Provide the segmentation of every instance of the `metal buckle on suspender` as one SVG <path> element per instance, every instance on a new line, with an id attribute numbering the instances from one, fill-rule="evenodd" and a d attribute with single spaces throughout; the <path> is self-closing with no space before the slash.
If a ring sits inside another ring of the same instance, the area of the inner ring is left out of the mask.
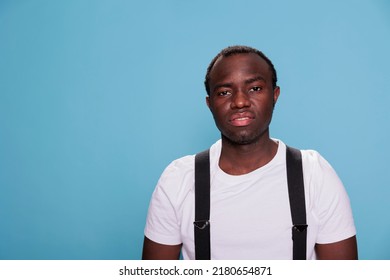
<path id="1" fill-rule="evenodd" d="M 200 220 L 198 221 L 194 221 L 194 226 L 201 230 L 205 229 L 210 223 L 209 220 Z"/>
<path id="2" fill-rule="evenodd" d="M 307 224 L 295 224 L 297 225 L 293 225 L 293 230 L 298 232 L 302 232 L 306 230 L 308 226 Z"/>

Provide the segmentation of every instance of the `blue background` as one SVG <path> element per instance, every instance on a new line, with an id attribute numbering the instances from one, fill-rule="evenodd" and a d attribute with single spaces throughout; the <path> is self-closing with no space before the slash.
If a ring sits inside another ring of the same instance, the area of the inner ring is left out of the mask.
<path id="1" fill-rule="evenodd" d="M 336 169 L 350 196 L 358 233 L 360 259 L 390 259 L 389 100 L 390 84 L 390 4 L 387 0 L 339 1 L 178 1 L 92 1 L 80 0 L 58 1 L 41 0 L 29 1 L 2 1 L 0 5 L 0 259 L 140 259 L 144 224 L 151 194 L 162 171 L 173 159 L 205 149 L 220 137 L 205 103 L 204 76 L 208 63 L 220 49 L 232 44 L 247 44 L 264 51 L 273 61 L 278 72 L 281 92 L 271 127 L 271 135 L 293 146 L 319 150 Z"/>

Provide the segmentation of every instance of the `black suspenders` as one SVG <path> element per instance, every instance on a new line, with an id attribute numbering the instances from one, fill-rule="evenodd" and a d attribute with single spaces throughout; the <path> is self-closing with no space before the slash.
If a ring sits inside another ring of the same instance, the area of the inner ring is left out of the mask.
<path id="1" fill-rule="evenodd" d="M 302 260 L 306 259 L 306 247 L 307 229 L 304 188 L 301 153 L 299 150 L 287 146 L 286 156 L 287 174 L 288 190 L 293 226 L 292 225 L 293 257 L 294 260 Z M 195 249 L 195 258 L 198 260 L 207 260 L 211 259 L 210 248 L 210 172 L 209 149 L 200 153 L 195 156 L 195 218 L 194 227 Z"/>
<path id="2" fill-rule="evenodd" d="M 195 218 L 194 225 L 195 259 L 200 260 L 210 260 L 210 225 L 209 221 L 210 215 L 210 183 L 209 150 L 198 153 L 195 157 Z"/>
<path id="3" fill-rule="evenodd" d="M 292 228 L 293 250 L 293 260 L 306 260 L 306 250 L 307 228 L 306 215 L 305 198 L 301 152 L 298 150 L 287 146 L 286 153 L 287 180 L 291 213 L 293 226 Z"/>

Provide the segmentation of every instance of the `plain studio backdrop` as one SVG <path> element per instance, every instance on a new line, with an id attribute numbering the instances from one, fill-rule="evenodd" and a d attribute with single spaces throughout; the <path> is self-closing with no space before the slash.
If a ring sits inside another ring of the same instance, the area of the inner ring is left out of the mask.
<path id="1" fill-rule="evenodd" d="M 224 47 L 237 44 L 249 45 L 264 51 L 273 62 L 278 72 L 281 95 L 275 109 L 271 130 L 272 136 L 300 149 L 316 149 L 331 163 L 344 183 L 351 200 L 358 235 L 360 259 L 390 259 L 390 170 L 389 166 L 390 44 L 390 3 L 385 0 L 341 1 L 258 1 L 157 1 L 81 0 L 59 1 L 41 0 L 2 1 L 0 5 L 0 259 L 140 259 L 146 215 L 151 194 L 162 171 L 172 160 L 207 148 L 220 137 L 206 104 L 203 81 L 208 62 Z"/>

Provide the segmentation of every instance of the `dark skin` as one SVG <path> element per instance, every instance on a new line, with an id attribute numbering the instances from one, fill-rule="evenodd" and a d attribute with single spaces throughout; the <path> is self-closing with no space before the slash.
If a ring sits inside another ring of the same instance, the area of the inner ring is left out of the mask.
<path id="1" fill-rule="evenodd" d="M 269 125 L 271 121 L 273 110 L 280 93 L 279 87 L 272 87 L 272 75 L 269 65 L 260 57 L 256 54 L 237 54 L 227 57 L 222 57 L 217 60 L 210 74 L 210 94 L 206 99 L 207 104 L 214 118 L 216 125 L 221 132 L 222 148 L 219 163 L 220 168 L 230 175 L 240 175 L 249 173 L 267 164 L 275 155 L 279 145 L 269 137 Z M 356 236 L 338 242 L 327 244 L 316 244 L 315 249 L 318 259 L 329 260 L 352 260 L 358 258 Z M 182 245 L 165 245 L 157 243 L 145 237 L 142 259 L 160 260 L 164 259 L 175 260 L 179 258 Z"/>
<path id="2" fill-rule="evenodd" d="M 210 96 L 205 100 L 214 118 L 216 125 L 221 132 L 222 137 L 222 149 L 219 164 L 222 170 L 231 175 L 239 175 L 246 174 L 267 164 L 276 154 L 278 145 L 269 136 L 269 125 L 271 121 L 274 105 L 277 101 L 280 91 L 279 87 L 273 88 L 272 83 L 272 76 L 268 64 L 256 54 L 240 54 L 217 60 L 210 74 Z"/>
<path id="3" fill-rule="evenodd" d="M 317 255 L 317 259 L 322 260 L 357 260 L 358 258 L 357 246 L 356 237 L 355 236 L 338 242 L 327 244 L 316 244 L 315 249 Z M 165 245 L 157 243 L 145 237 L 142 258 L 144 260 L 178 260 L 180 255 L 182 244 L 174 245 Z"/>
<path id="4" fill-rule="evenodd" d="M 143 246 L 142 259 L 145 260 L 178 260 L 180 256 L 180 252 L 181 250 L 182 244 L 174 245 L 166 245 L 157 243 L 151 240 L 146 237 L 144 237 L 144 242 Z"/>

